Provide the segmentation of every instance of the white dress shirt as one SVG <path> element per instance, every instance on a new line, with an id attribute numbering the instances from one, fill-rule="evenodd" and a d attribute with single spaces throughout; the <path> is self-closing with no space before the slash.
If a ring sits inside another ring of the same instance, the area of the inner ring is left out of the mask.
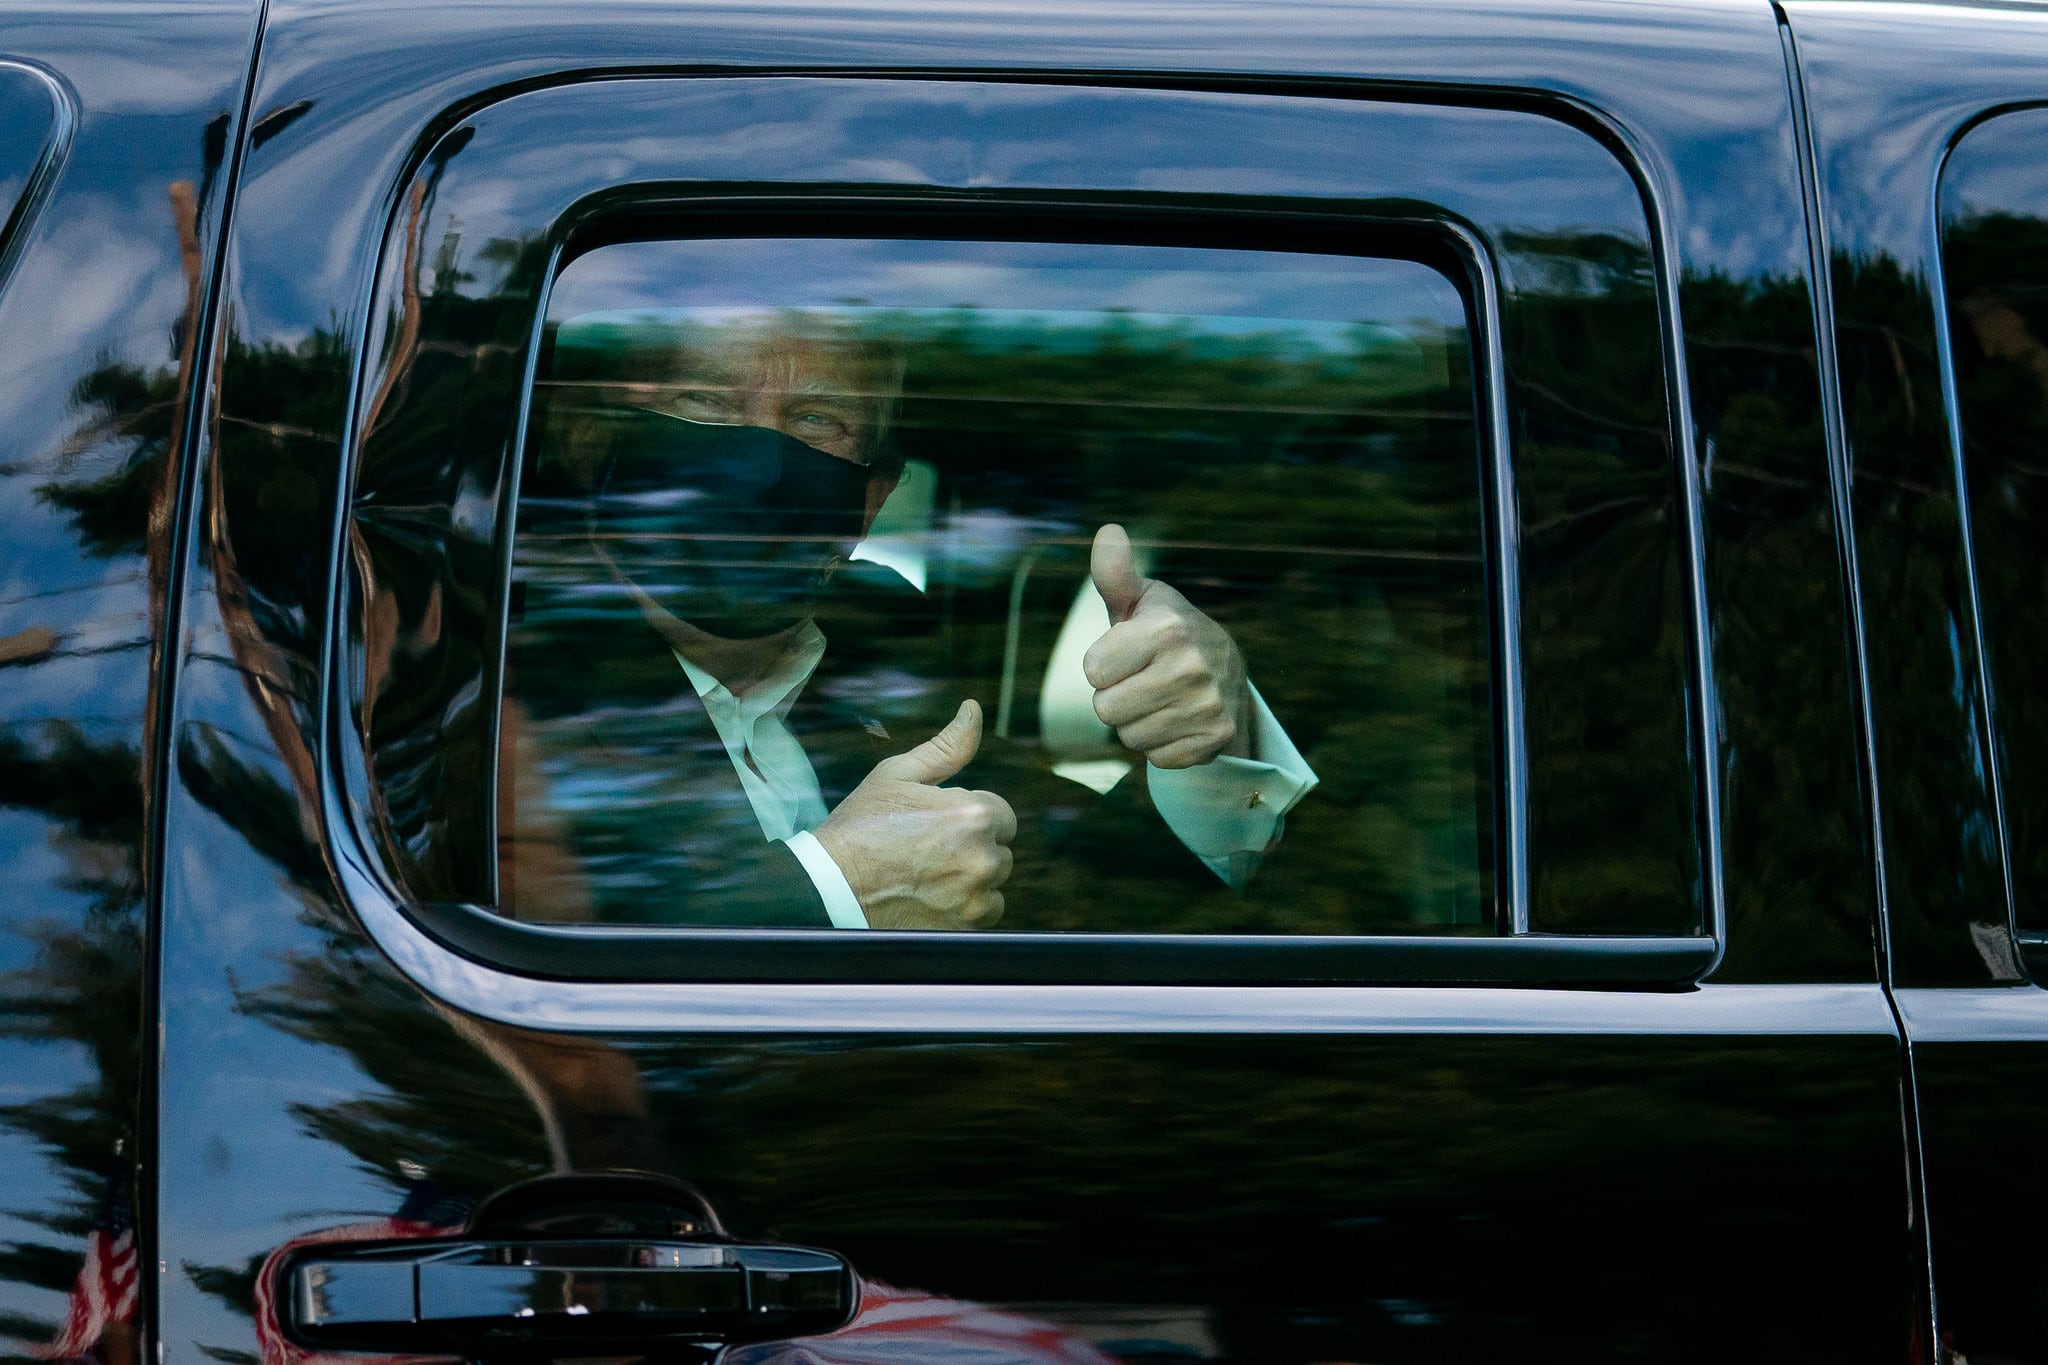
<path id="1" fill-rule="evenodd" d="M 833 927 L 868 928 L 868 923 L 854 891 L 831 856 L 812 832 L 827 816 L 814 768 L 786 722 L 788 712 L 824 654 L 826 639 L 815 623 L 805 622 L 781 666 L 737 695 L 678 651 L 674 654 L 698 695 L 731 760 L 767 839 L 786 843 L 818 889 Z"/>
<path id="2" fill-rule="evenodd" d="M 1248 681 L 1253 713 L 1252 759 L 1223 755 L 1202 766 L 1168 770 L 1147 765 L 1146 778 L 1154 806 L 1175 836 L 1226 884 L 1240 890 L 1265 854 L 1279 842 L 1285 816 L 1319 781 L 1258 692 Z"/>

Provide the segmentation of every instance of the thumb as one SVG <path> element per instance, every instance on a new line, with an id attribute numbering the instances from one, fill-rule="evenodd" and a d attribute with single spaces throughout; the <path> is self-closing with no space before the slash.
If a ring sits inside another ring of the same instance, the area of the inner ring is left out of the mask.
<path id="1" fill-rule="evenodd" d="M 1134 612 L 1147 584 L 1137 571 L 1128 535 L 1120 525 L 1112 523 L 1100 527 L 1093 541 L 1090 570 L 1091 580 L 1107 606 L 1112 623 L 1122 623 Z"/>
<path id="2" fill-rule="evenodd" d="M 964 700 L 953 719 L 934 736 L 904 753 L 885 760 L 878 767 L 892 779 L 930 785 L 941 783 L 958 773 L 976 755 L 982 735 L 982 713 L 976 700 Z"/>

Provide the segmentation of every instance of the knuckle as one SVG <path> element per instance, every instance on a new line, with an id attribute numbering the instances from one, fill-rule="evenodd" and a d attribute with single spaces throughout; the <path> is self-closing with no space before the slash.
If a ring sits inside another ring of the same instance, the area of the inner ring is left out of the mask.
<path id="1" fill-rule="evenodd" d="M 1103 723 L 1113 728 L 1130 725 L 1140 720 L 1144 714 L 1141 701 L 1136 697 L 1112 695 L 1106 698 L 1099 693 L 1095 702 L 1095 713 Z"/>
<path id="2" fill-rule="evenodd" d="M 1115 680 L 1113 652 L 1117 640 L 1116 627 L 1101 637 L 1084 653 L 1082 664 L 1083 674 L 1091 686 L 1098 688 L 1106 687 Z"/>

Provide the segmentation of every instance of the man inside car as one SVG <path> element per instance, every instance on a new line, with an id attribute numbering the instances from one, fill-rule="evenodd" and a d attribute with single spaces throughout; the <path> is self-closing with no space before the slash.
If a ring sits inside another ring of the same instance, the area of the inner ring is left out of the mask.
<path id="1" fill-rule="evenodd" d="M 1110 621 L 1082 661 L 1094 713 L 1146 772 L 1101 796 L 1048 776 L 1042 755 L 990 741 L 980 700 L 954 699 L 913 666 L 890 658 L 870 621 L 909 622 L 927 604 L 900 578 L 867 573 L 863 589 L 876 612 L 826 628 L 827 605 L 849 585 L 848 555 L 887 503 L 903 471 L 888 436 L 903 367 L 891 350 L 782 314 L 702 329 L 665 361 L 669 374 L 548 415 L 518 530 L 534 570 L 508 655 L 500 861 L 501 902 L 519 917 L 915 929 L 988 927 L 1001 918 L 1019 844 L 1043 895 L 1084 862 L 1151 877 L 1164 868 L 1205 892 L 1240 890 L 1314 777 L 1258 697 L 1230 634 L 1168 584 L 1143 576 L 1123 527 L 1103 524 L 1093 535 L 1087 572 Z M 633 833 L 579 834 L 574 810 L 596 800 L 591 754 L 618 779 L 613 795 L 646 807 Z M 875 697 L 909 687 L 943 699 L 951 717 L 921 741 L 878 718 Z M 964 773 L 1004 789 L 1029 812 L 1022 844 L 1016 805 L 996 790 L 943 785 Z M 541 730 L 572 735 L 576 752 L 536 741 Z M 542 589 L 571 604 L 550 613 L 533 605 Z"/>

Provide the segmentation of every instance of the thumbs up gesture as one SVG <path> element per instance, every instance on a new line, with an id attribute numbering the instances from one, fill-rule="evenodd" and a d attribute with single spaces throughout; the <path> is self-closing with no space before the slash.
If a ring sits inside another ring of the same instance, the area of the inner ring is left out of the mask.
<path id="1" fill-rule="evenodd" d="M 1202 766 L 1222 754 L 1249 756 L 1250 697 L 1242 655 L 1226 631 L 1167 584 L 1138 575 L 1128 536 L 1122 527 L 1112 523 L 1099 529 L 1092 546 L 1091 579 L 1108 608 L 1112 627 L 1087 650 L 1083 663 L 1098 718 L 1116 730 L 1120 742 L 1160 769 Z"/>
<path id="2" fill-rule="evenodd" d="M 1005 903 L 999 888 L 1010 874 L 1016 822 L 1011 806 L 995 793 L 941 787 L 976 755 L 983 731 L 979 703 L 968 699 L 945 728 L 913 749 L 880 761 L 814 833 L 853 888 L 871 927 L 883 929 L 947 929 L 987 927 L 1000 919 Z"/>

